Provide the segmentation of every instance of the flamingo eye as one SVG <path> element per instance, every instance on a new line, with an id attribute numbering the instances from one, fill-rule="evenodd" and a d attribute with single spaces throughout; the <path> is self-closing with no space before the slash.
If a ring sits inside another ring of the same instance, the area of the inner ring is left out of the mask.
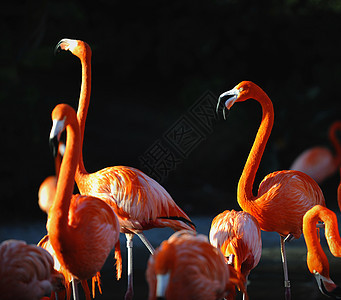
<path id="1" fill-rule="evenodd" d="M 239 87 L 239 92 L 241 92 L 245 89 L 242 87 L 240 89 Z"/>

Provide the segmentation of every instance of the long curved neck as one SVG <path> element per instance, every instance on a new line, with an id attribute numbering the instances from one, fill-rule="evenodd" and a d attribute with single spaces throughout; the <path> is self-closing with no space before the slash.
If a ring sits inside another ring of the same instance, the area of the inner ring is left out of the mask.
<path id="1" fill-rule="evenodd" d="M 338 224 L 336 214 L 332 211 L 327 209 L 323 209 L 321 215 L 321 219 L 325 224 L 325 234 L 328 244 L 329 248 L 331 252 L 334 256 L 339 257 L 341 256 L 341 240 L 338 228 Z"/>
<path id="2" fill-rule="evenodd" d="M 61 165 L 58 179 L 57 184 L 55 199 L 49 213 L 49 218 L 51 223 L 53 227 L 53 231 L 57 233 L 63 232 L 64 235 L 65 230 L 68 226 L 68 220 L 70 201 L 73 194 L 74 186 L 74 178 L 80 154 L 81 150 L 80 143 L 80 136 L 78 128 L 78 124 L 76 120 L 75 120 L 66 127 L 67 135 L 66 146 L 65 151 Z"/>
<path id="3" fill-rule="evenodd" d="M 340 131 L 341 131 L 341 121 L 335 121 L 331 126 L 329 130 L 329 138 L 335 149 L 336 153 L 336 163 L 339 167 L 341 163 L 341 145 L 339 140 L 337 136 L 337 132 Z"/>
<path id="4" fill-rule="evenodd" d="M 91 88 L 91 51 L 86 51 L 84 56 L 80 57 L 82 69 L 82 78 L 80 94 L 78 108 L 77 113 L 77 117 L 80 128 L 81 138 L 81 145 L 83 145 L 84 137 L 85 126 L 88 109 L 90 100 Z M 82 151 L 79 159 L 79 163 L 76 175 L 76 182 L 81 174 L 87 174 L 84 164 L 83 159 L 83 154 Z"/>
<path id="5" fill-rule="evenodd" d="M 303 232 L 307 248 L 307 264 L 309 269 L 311 273 L 317 272 L 322 275 L 329 278 L 329 265 L 328 260 L 320 244 L 316 228 L 316 225 L 319 220 L 327 221 L 325 209 L 327 208 L 317 205 L 308 211 L 305 215 L 303 219 Z"/>
<path id="6" fill-rule="evenodd" d="M 274 112 L 272 103 L 270 99 L 263 90 L 259 88 L 256 92 L 253 98 L 258 101 L 261 105 L 262 109 L 262 120 L 259 128 L 254 142 L 251 150 L 248 157 L 238 184 L 238 193 L 237 191 L 238 201 L 239 205 L 243 208 L 250 204 L 250 201 L 255 200 L 255 196 L 254 196 L 252 191 L 255 178 L 265 147 L 271 132 L 274 120 Z"/>

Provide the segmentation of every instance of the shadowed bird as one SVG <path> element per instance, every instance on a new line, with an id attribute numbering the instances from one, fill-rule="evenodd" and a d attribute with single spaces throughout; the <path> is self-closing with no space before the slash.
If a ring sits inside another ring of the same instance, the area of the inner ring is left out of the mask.
<path id="1" fill-rule="evenodd" d="M 329 248 L 332 254 L 337 257 L 341 257 L 341 240 L 338 228 L 337 218 L 334 212 L 320 205 L 316 205 L 305 214 L 303 220 L 303 232 L 307 247 L 307 264 L 310 272 L 314 275 L 319 287 L 320 291 L 327 296 L 337 299 L 341 299 L 341 288 L 332 281 L 329 274 L 329 262 L 321 246 L 319 238 L 316 229 L 316 224 L 320 221 L 324 222 L 325 234 Z"/>
<path id="2" fill-rule="evenodd" d="M 53 290 L 59 290 L 62 286 L 64 278 L 53 269 L 53 258 L 47 251 L 40 247 L 26 244 L 26 242 L 18 240 L 5 240 L 0 245 L 0 298 L 3 300 L 39 300 L 45 296 L 49 296 Z"/>
<path id="3" fill-rule="evenodd" d="M 281 235 L 281 249 L 284 273 L 284 282 L 286 299 L 290 299 L 291 295 L 287 267 L 285 248 L 285 241 L 295 238 L 299 238 L 302 232 L 302 227 L 303 217 L 306 211 L 318 204 L 325 206 L 325 202 L 323 194 L 317 183 L 310 177 L 304 173 L 292 170 L 277 171 L 266 176 L 260 184 L 257 195 L 253 195 L 253 186 L 256 174 L 269 137 L 273 126 L 274 118 L 274 112 L 272 102 L 265 92 L 257 85 L 249 81 L 243 81 L 231 90 L 224 93 L 219 97 L 218 108 L 221 100 L 227 96 L 231 96 L 225 101 L 224 111 L 231 108 L 235 103 L 253 99 L 259 102 L 262 108 L 262 118 L 261 123 L 251 150 L 248 157 L 238 184 L 237 195 L 237 199 L 241 208 L 255 217 L 260 225 L 261 230 L 268 231 L 275 231 Z"/>
<path id="4" fill-rule="evenodd" d="M 185 300 L 194 299 L 203 299 L 207 300 L 222 299 L 231 293 L 235 294 L 234 285 L 230 280 L 229 269 L 225 263 L 225 259 L 220 250 L 210 245 L 206 236 L 183 230 L 175 233 L 167 240 L 163 242 L 155 252 L 149 259 L 146 274 L 149 287 L 149 300 L 162 299 L 172 300 L 181 299 Z"/>
<path id="5" fill-rule="evenodd" d="M 128 286 L 126 295 L 126 299 L 132 299 L 133 295 L 132 239 L 135 233 L 139 236 L 151 253 L 153 253 L 154 249 L 142 232 L 148 229 L 160 227 L 169 227 L 175 230 L 185 229 L 190 230 L 194 230 L 194 225 L 186 214 L 179 208 L 166 190 L 157 182 L 139 170 L 131 167 L 123 166 L 108 167 L 94 173 L 89 173 L 85 170 L 82 154 L 81 154 L 75 178 L 79 190 L 82 195 L 89 195 L 97 197 L 109 204 L 115 212 L 120 222 L 121 232 L 126 234 L 128 253 Z M 82 67 L 82 79 L 77 116 L 81 132 L 81 139 L 83 143 L 86 118 L 90 100 L 91 82 L 91 50 L 88 44 L 80 40 L 62 39 L 56 47 L 56 49 L 69 51 L 80 59 Z"/>
<path id="6" fill-rule="evenodd" d="M 310 148 L 306 150 L 297 157 L 289 169 L 301 171 L 305 173 L 314 179 L 318 183 L 320 184 L 329 177 L 333 175 L 339 168 L 341 163 L 341 146 L 339 141 L 337 137 L 337 132 L 341 130 L 341 121 L 336 121 L 329 127 L 329 139 L 334 147 L 335 151 L 335 155 L 326 147 L 318 146 Z"/>
<path id="7" fill-rule="evenodd" d="M 246 280 L 245 283 L 247 283 L 248 276 L 251 270 L 256 267 L 260 259 L 262 251 L 261 231 L 257 221 L 253 216 L 246 212 L 242 211 L 226 210 L 215 217 L 212 222 L 209 235 L 210 243 L 221 251 L 226 258 L 228 263 L 233 266 L 238 274 L 242 274 Z M 245 300 L 245 293 L 243 297 Z"/>
<path id="8" fill-rule="evenodd" d="M 95 276 L 103 266 L 111 250 L 115 247 L 115 256 L 117 259 L 117 277 L 119 278 L 121 274 L 121 258 L 119 240 L 119 222 L 112 208 L 100 199 L 91 196 L 73 195 L 74 183 L 74 178 L 81 150 L 81 139 L 75 111 L 68 104 L 61 104 L 56 106 L 52 113 L 53 124 L 50 135 L 50 140 L 58 143 L 62 132 L 66 129 L 66 148 L 61 165 L 54 202 L 49 211 L 47 225 L 49 240 L 57 258 L 61 265 L 75 278 L 79 280 L 86 280 Z"/>
<path id="9" fill-rule="evenodd" d="M 65 145 L 62 141 L 59 145 L 58 149 L 58 153 L 56 157 L 55 158 L 55 169 L 56 175 L 52 175 L 45 178 L 45 179 L 41 184 L 39 188 L 38 195 L 38 202 L 40 209 L 46 213 L 47 213 L 53 202 L 56 190 L 57 182 L 60 166 L 61 160 L 65 150 Z"/>

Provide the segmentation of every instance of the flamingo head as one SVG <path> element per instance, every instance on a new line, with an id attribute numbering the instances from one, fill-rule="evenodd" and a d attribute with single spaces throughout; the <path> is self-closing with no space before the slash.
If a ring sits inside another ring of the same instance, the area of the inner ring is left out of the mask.
<path id="1" fill-rule="evenodd" d="M 55 49 L 55 53 L 57 53 L 63 51 L 69 51 L 74 55 L 81 59 L 83 57 L 91 55 L 91 49 L 89 45 L 85 42 L 80 40 L 70 39 L 65 38 L 61 40 L 60 40 L 56 46 Z"/>
<path id="2" fill-rule="evenodd" d="M 326 277 L 322 275 L 317 272 L 314 272 L 314 275 L 321 293 L 329 297 L 336 299 L 340 299 L 341 297 L 341 288 L 334 283 L 329 277 Z"/>
<path id="3" fill-rule="evenodd" d="M 234 103 L 237 102 L 241 102 L 246 100 L 250 98 L 254 98 L 255 96 L 256 90 L 260 88 L 252 82 L 250 81 L 242 81 L 232 89 L 228 91 L 225 92 L 219 96 L 217 107 L 217 112 L 218 110 L 221 102 L 224 97 L 230 96 L 225 102 L 223 111 L 224 119 L 226 119 L 225 114 L 226 116 L 226 109 L 230 110 Z"/>
<path id="4" fill-rule="evenodd" d="M 58 154 L 61 136 L 66 127 L 70 122 L 72 120 L 77 120 L 76 118 L 76 114 L 73 108 L 67 104 L 58 104 L 54 109 L 52 113 L 52 119 L 53 123 L 51 128 L 49 140 L 50 140 L 50 145 L 53 155 L 55 156 Z"/>

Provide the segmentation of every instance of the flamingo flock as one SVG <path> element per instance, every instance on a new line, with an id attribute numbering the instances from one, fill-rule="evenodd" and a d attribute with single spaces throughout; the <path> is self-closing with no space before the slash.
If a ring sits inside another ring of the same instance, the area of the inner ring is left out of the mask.
<path id="1" fill-rule="evenodd" d="M 254 181 L 274 123 L 274 108 L 269 96 L 257 85 L 250 81 L 243 81 L 230 90 L 221 94 L 217 102 L 217 113 L 223 101 L 223 114 L 238 103 L 253 99 L 259 103 L 262 109 L 262 118 L 254 141 L 238 183 L 236 201 L 240 207 L 240 211 L 226 209 L 213 219 L 208 236 L 198 233 L 192 220 L 176 203 L 166 189 L 153 179 L 136 168 L 125 166 L 111 166 L 92 173 L 87 172 L 84 164 L 82 151 L 86 120 L 91 94 L 91 48 L 85 41 L 71 39 L 62 39 L 55 48 L 55 52 L 68 51 L 81 61 L 81 84 L 77 112 L 69 104 L 61 103 L 52 110 L 51 119 L 50 143 L 55 157 L 56 175 L 46 178 L 39 188 L 39 206 L 47 213 L 46 234 L 37 245 L 28 245 L 23 241 L 7 240 L 0 243 L 0 299 L 79 299 L 78 282 L 83 286 L 85 299 L 95 298 L 95 284 L 102 294 L 100 272 L 105 262 L 113 251 L 117 281 L 122 277 L 122 259 L 119 233 L 125 234 L 127 250 L 127 286 L 124 300 L 134 299 L 133 266 L 133 237 L 137 234 L 150 253 L 145 275 L 149 290 L 148 299 L 209 299 L 235 299 L 240 293 L 244 300 L 248 299 L 248 280 L 251 272 L 256 272 L 262 253 L 262 240 L 261 231 L 277 232 L 280 237 L 280 248 L 283 267 L 284 299 L 292 299 L 286 252 L 286 243 L 299 238 L 303 233 L 307 247 L 307 268 L 314 276 L 322 294 L 337 299 L 341 299 L 341 288 L 331 279 L 329 262 L 321 246 L 319 234 L 323 229 L 332 255 L 341 257 L 341 240 L 335 213 L 326 207 L 324 196 L 319 184 L 338 170 L 341 174 L 341 149 L 335 132 L 341 130 L 341 120 L 331 126 L 329 135 L 336 151 L 335 155 L 320 147 L 308 150 L 298 157 L 289 170 L 276 171 L 267 175 L 261 182 L 255 195 L 254 190 Z M 176 232 L 155 248 L 143 234 L 146 229 L 169 227 Z M 341 181 L 337 189 L 338 204 L 341 209 Z M 76 183 L 80 194 L 73 194 Z M 92 281 L 92 294 L 88 285 L 88 280 Z M 65 142 L 60 138 L 66 132 Z"/>

